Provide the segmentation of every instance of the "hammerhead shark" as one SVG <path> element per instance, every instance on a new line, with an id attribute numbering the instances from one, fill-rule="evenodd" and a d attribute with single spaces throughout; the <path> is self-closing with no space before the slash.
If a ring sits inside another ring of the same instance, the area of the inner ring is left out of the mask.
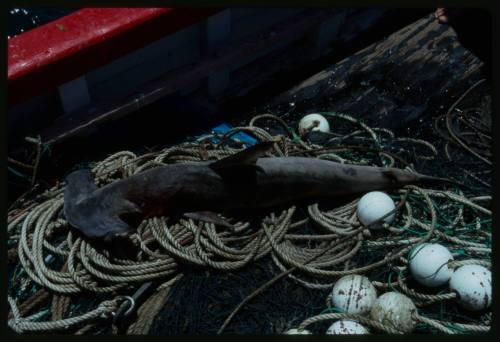
<path id="1" fill-rule="evenodd" d="M 96 238 L 108 241 L 115 237 L 124 237 L 136 228 L 131 222 L 139 222 L 145 218 L 173 213 L 180 213 L 185 216 L 227 226 L 232 226 L 214 212 L 243 209 L 263 209 L 294 202 L 299 200 L 358 194 L 376 190 L 400 188 L 405 185 L 416 184 L 426 181 L 440 181 L 449 182 L 449 180 L 425 175 L 401 169 L 344 164 L 315 158 L 299 157 L 266 157 L 266 153 L 272 149 L 274 142 L 265 142 L 247 148 L 235 154 L 220 160 L 174 164 L 162 166 L 135 174 L 127 178 L 115 181 L 100 188 L 96 187 L 91 170 L 83 169 L 72 172 L 66 178 L 66 186 L 64 194 L 64 213 L 69 224 L 90 238 Z"/>

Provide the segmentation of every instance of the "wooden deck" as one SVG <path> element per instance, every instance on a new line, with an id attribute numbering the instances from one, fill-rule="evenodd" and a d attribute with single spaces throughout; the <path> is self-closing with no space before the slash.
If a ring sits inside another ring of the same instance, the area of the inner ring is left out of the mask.
<path id="1" fill-rule="evenodd" d="M 278 96 L 263 106 L 267 110 L 283 111 L 293 103 L 295 108 L 308 112 L 321 111 L 333 111 L 350 113 L 371 122 L 384 122 L 386 128 L 399 129 L 407 127 L 416 120 L 443 110 L 463 91 L 481 76 L 479 70 L 481 62 L 458 43 L 454 31 L 448 26 L 438 24 L 431 14 L 404 28 L 305 80 L 296 86 Z"/>

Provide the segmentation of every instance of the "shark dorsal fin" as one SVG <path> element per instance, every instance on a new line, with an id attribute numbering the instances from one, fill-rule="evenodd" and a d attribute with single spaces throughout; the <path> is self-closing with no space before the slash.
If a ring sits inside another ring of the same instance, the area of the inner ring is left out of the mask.
<path id="1" fill-rule="evenodd" d="M 259 171 L 264 172 L 261 168 L 256 165 L 257 159 L 265 155 L 265 153 L 272 149 L 274 145 L 274 142 L 265 142 L 249 147 L 244 150 L 225 158 L 214 162 L 209 165 L 212 170 L 223 176 L 229 172 L 232 172 L 240 170 L 248 170 Z"/>

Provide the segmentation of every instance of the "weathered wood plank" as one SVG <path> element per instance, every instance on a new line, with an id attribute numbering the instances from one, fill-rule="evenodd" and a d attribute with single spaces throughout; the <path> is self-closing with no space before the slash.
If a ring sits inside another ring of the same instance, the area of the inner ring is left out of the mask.
<path id="1" fill-rule="evenodd" d="M 448 26 L 440 25 L 429 15 L 402 29 L 309 78 L 273 99 L 265 106 L 270 107 L 279 106 L 290 102 L 305 103 L 301 108 L 312 110 L 329 110 L 354 113 L 368 120 L 373 119 L 377 121 L 386 120 L 390 128 L 399 128 L 424 115 L 432 103 L 438 101 L 443 102 L 443 97 L 452 92 L 459 92 L 480 76 L 478 70 L 481 63 L 477 58 L 460 46 L 452 29 Z"/>

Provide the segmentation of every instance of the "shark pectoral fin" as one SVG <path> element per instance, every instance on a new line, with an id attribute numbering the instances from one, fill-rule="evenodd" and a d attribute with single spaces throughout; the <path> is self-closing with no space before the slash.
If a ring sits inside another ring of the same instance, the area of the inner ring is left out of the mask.
<path id="1" fill-rule="evenodd" d="M 227 227 L 234 230 L 234 226 L 219 216 L 214 212 L 208 211 L 201 211 L 197 212 L 192 212 L 184 213 L 183 215 L 184 217 L 211 223 Z"/>

